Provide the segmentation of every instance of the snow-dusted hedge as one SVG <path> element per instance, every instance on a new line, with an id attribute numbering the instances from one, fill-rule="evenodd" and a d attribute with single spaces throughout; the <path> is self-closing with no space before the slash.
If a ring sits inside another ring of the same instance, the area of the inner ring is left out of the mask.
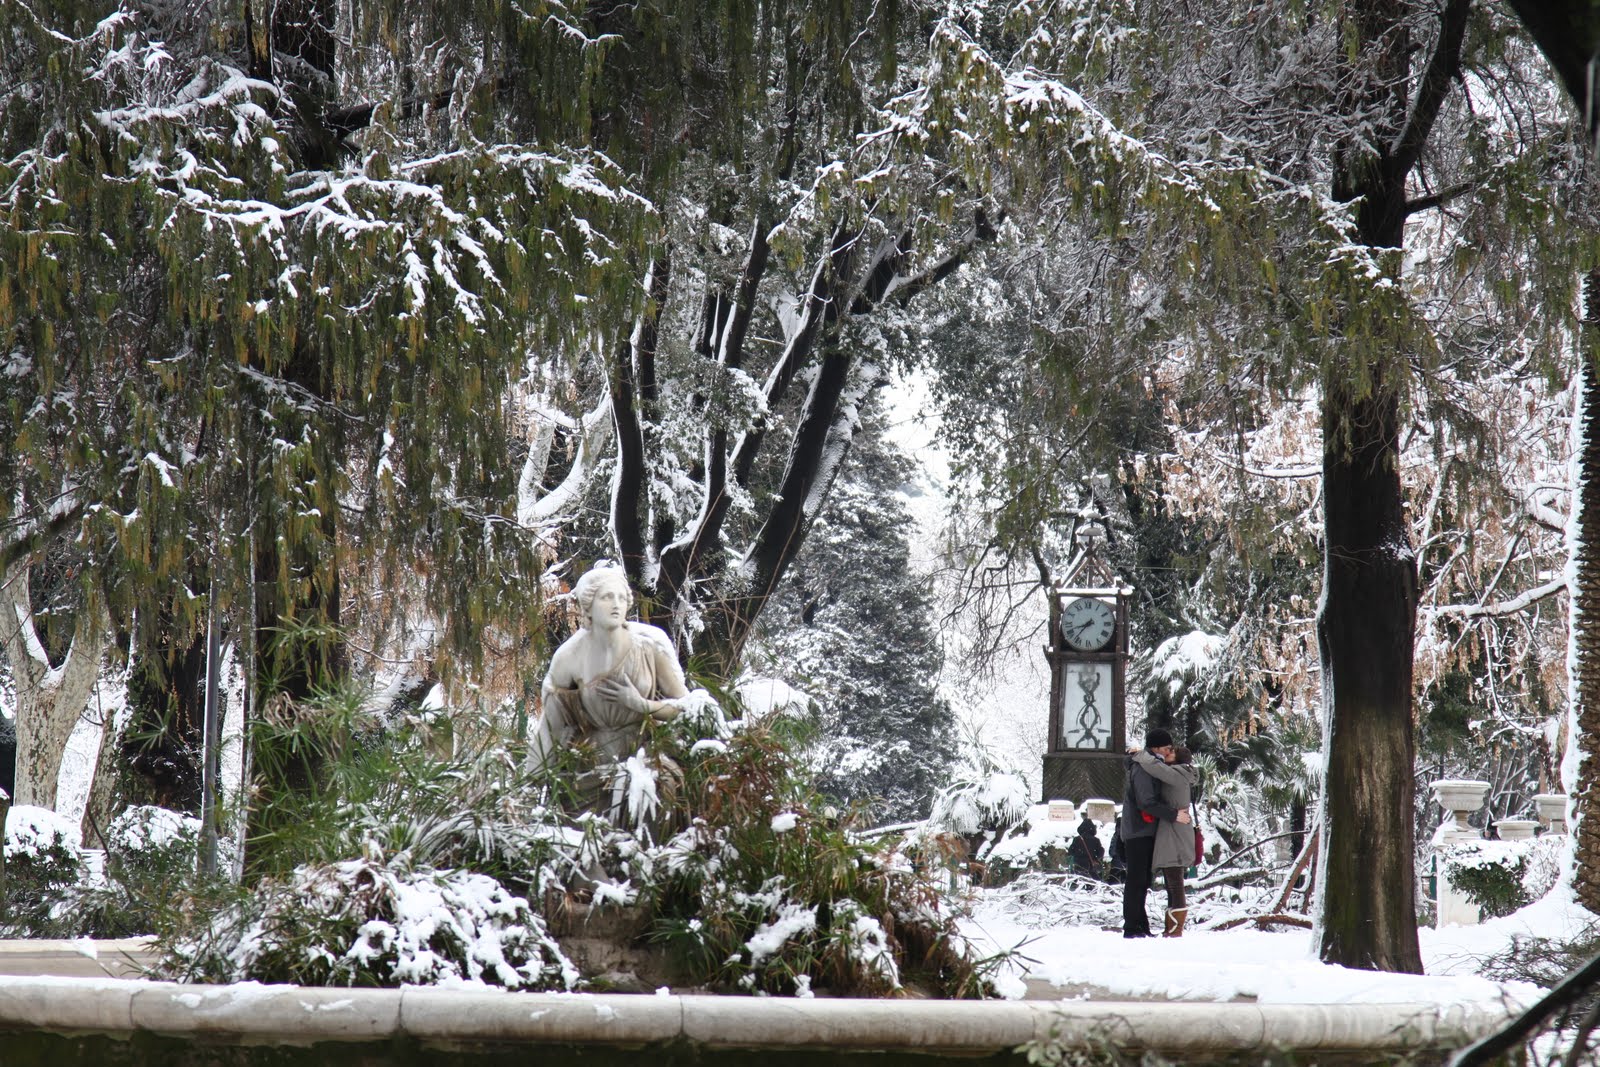
<path id="1" fill-rule="evenodd" d="M 810 786 L 796 743 L 804 725 L 777 714 L 751 724 L 729 721 L 710 700 L 692 704 L 672 723 L 647 723 L 638 751 L 612 769 L 597 810 L 579 810 L 570 785 L 585 763 L 576 750 L 531 773 L 492 723 L 472 734 L 484 748 L 442 760 L 436 748 L 403 731 L 372 732 L 363 746 L 329 746 L 325 789 L 285 799 L 294 806 L 276 814 L 277 838 L 254 860 L 268 876 L 221 901 L 198 900 L 180 913 L 181 933 L 165 939 L 164 975 L 180 979 L 349 985 L 482 984 L 521 989 L 573 989 L 583 981 L 536 907 L 630 908 L 627 927 L 641 929 L 661 953 L 657 982 L 774 994 L 889 995 L 908 987 L 940 995 L 976 995 L 988 988 L 985 967 L 961 938 L 939 886 L 922 876 L 893 845 L 860 836 L 855 812 L 840 812 Z M 188 835 L 163 816 L 143 815 L 144 837 L 172 844 Z M 1014 788 L 991 791 L 1002 801 Z"/>
<path id="2" fill-rule="evenodd" d="M 680 770 L 681 778 L 670 799 L 662 797 L 665 822 L 682 827 L 659 845 L 629 837 L 617 851 L 625 860 L 627 879 L 648 919 L 652 940 L 670 950 L 687 982 L 731 990 L 809 996 L 814 988 L 842 995 L 890 995 L 908 986 L 947 996 L 976 995 L 988 987 L 983 968 L 969 953 L 937 884 L 920 874 L 893 844 L 864 839 L 855 832 L 855 813 L 837 811 L 811 788 L 779 716 L 708 742 L 671 725 L 656 732 L 656 749 Z"/>
<path id="3" fill-rule="evenodd" d="M 1027 785 L 1018 775 L 998 771 L 956 782 L 936 796 L 928 822 L 930 828 L 965 836 L 985 831 L 1004 831 L 1020 823 L 1027 815 L 1030 805 L 1030 797 Z"/>
<path id="4" fill-rule="evenodd" d="M 108 868 L 113 877 L 157 878 L 183 875 L 195 868 L 201 821 L 196 817 L 154 805 L 136 805 L 123 810 L 112 820 L 105 833 Z M 230 837 L 218 841 L 221 866 L 228 869 L 236 846 Z"/>
<path id="5" fill-rule="evenodd" d="M 1485 918 L 1507 915 L 1542 897 L 1554 884 L 1559 874 L 1560 855 L 1566 838 L 1557 834 L 1515 841 L 1494 840 L 1468 841 L 1444 846 L 1439 858 L 1453 885 L 1462 890 L 1470 900 L 1481 908 Z"/>
<path id="6" fill-rule="evenodd" d="M 298 868 L 288 880 L 269 883 L 218 917 L 205 937 L 177 946 L 193 977 L 217 981 L 251 980 L 346 986 L 485 985 L 532 990 L 571 990 L 580 976 L 528 902 L 485 874 L 460 870 L 412 869 L 405 858 L 372 857 Z"/>
<path id="7" fill-rule="evenodd" d="M 1 927 L 15 936 L 35 936 L 52 932 L 45 927 L 68 906 L 71 893 L 85 875 L 79 828 L 73 822 L 45 808 L 19 804 L 9 809 L 5 821 L 6 907 Z"/>

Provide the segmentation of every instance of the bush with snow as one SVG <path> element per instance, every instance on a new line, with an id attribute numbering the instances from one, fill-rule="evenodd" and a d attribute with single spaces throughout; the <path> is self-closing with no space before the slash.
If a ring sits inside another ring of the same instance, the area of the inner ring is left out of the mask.
<path id="1" fill-rule="evenodd" d="M 404 856 L 386 860 L 375 855 L 336 863 L 300 867 L 286 880 L 270 882 L 219 916 L 205 937 L 177 945 L 176 954 L 190 978 L 228 982 L 248 980 L 341 986 L 486 985 L 528 990 L 573 989 L 580 976 L 528 902 L 487 875 L 469 871 L 410 867 Z"/>
<path id="2" fill-rule="evenodd" d="M 972 858 L 983 865 L 986 885 L 995 886 L 1005 884 L 1027 870 L 1062 872 L 1070 869 L 1070 848 L 1081 824 L 1076 820 L 1051 820 L 1047 804 L 1031 805 L 1025 818 L 1009 830 L 986 841 Z M 1111 830 L 1108 825 L 1095 827 L 1101 838 L 1102 856 L 1109 851 Z"/>
<path id="3" fill-rule="evenodd" d="M 939 887 L 918 873 L 893 845 L 861 837 L 856 829 L 859 811 L 840 812 L 814 790 L 785 731 L 801 727 L 776 715 L 748 726 L 715 747 L 694 743 L 664 727 L 661 740 L 684 776 L 669 813 L 679 830 L 658 846 L 643 840 L 625 849 L 629 884 L 636 886 L 654 940 L 670 949 L 686 982 L 727 990 L 808 996 L 815 987 L 840 995 L 889 995 L 910 984 L 946 996 L 976 995 L 988 988 L 983 966 L 966 953 Z"/>
<path id="4" fill-rule="evenodd" d="M 635 753 L 609 770 L 608 789 L 632 816 L 613 819 L 566 796 L 560 772 L 529 777 L 506 735 L 491 728 L 472 734 L 484 747 L 445 758 L 402 732 L 375 733 L 362 746 L 331 746 L 324 752 L 325 788 L 286 797 L 257 883 L 222 900 L 194 898 L 166 945 L 165 976 L 213 981 L 250 980 L 344 985 L 485 984 L 522 989 L 573 989 L 583 981 L 529 901 L 562 908 L 584 898 L 595 909 L 628 908 L 674 961 L 674 984 L 797 995 L 816 990 L 885 996 L 907 985 L 944 995 L 976 995 L 988 988 L 983 963 L 969 954 L 940 891 L 888 845 L 858 835 L 859 812 L 840 812 L 811 786 L 793 738 L 805 725 L 783 715 L 729 722 L 718 709 L 700 708 L 666 723 L 647 722 Z M 170 842 L 188 838 L 183 825 L 149 811 L 129 824 L 130 836 Z M 1009 791 L 997 787 L 983 796 L 1002 802 Z"/>
<path id="5" fill-rule="evenodd" d="M 1486 840 L 1451 843 L 1441 847 L 1439 862 L 1447 870 L 1451 883 L 1482 909 L 1485 919 L 1507 915 L 1542 897 L 1554 884 L 1560 870 L 1560 855 L 1567 841 L 1564 836 L 1548 835 L 1544 837 L 1520 840 Z"/>
<path id="6" fill-rule="evenodd" d="M 201 825 L 199 818 L 154 805 L 135 805 L 124 810 L 113 819 L 105 834 L 108 869 L 114 878 L 131 876 L 156 877 L 175 875 L 194 868 Z M 221 840 L 218 847 L 226 859 L 233 849 L 232 840 Z"/>
<path id="7" fill-rule="evenodd" d="M 1164 687 L 1168 696 L 1174 699 L 1181 697 L 1187 688 L 1210 673 L 1216 666 L 1220 655 L 1226 644 L 1225 638 L 1198 631 L 1169 638 L 1161 642 L 1153 653 L 1151 671 L 1153 680 Z"/>
<path id="8" fill-rule="evenodd" d="M 984 831 L 1003 832 L 1018 824 L 1026 817 L 1030 804 L 1030 795 L 1026 782 L 1019 776 L 1009 772 L 995 771 L 979 777 L 956 782 L 936 796 L 928 823 L 929 827 L 964 836 L 970 836 Z"/>
<path id="9" fill-rule="evenodd" d="M 6 907 L 3 928 L 14 936 L 46 936 L 72 932 L 55 928 L 70 905 L 72 893 L 84 876 L 84 863 L 79 830 L 75 823 L 45 808 L 28 805 L 11 806 L 5 821 Z"/>

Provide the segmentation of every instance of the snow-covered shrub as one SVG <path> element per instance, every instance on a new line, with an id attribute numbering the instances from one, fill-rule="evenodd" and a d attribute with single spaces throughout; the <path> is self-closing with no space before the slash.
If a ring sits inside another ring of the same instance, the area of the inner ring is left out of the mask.
<path id="1" fill-rule="evenodd" d="M 1527 862 L 1522 881 L 1523 894 L 1529 902 L 1541 899 L 1554 888 L 1560 876 L 1567 843 L 1565 835 L 1546 835 L 1527 842 Z"/>
<path id="2" fill-rule="evenodd" d="M 683 770 L 683 782 L 669 813 L 681 828 L 659 846 L 637 841 L 627 853 L 627 877 L 649 919 L 652 939 L 670 949 L 686 984 L 703 984 L 727 990 L 809 995 L 814 987 L 845 995 L 886 995 L 912 983 L 948 995 L 976 995 L 987 985 L 980 965 L 966 955 L 938 887 L 917 873 L 892 845 L 865 839 L 854 832 L 857 812 L 839 812 L 813 790 L 785 732 L 796 725 L 778 715 L 750 726 L 715 744 L 698 743 L 666 726 L 657 731 L 655 743 Z"/>
<path id="3" fill-rule="evenodd" d="M 126 809 L 114 817 L 105 834 L 108 868 L 113 876 L 132 875 L 163 876 L 194 868 L 201 824 L 198 818 L 154 805 L 137 805 Z"/>
<path id="4" fill-rule="evenodd" d="M 8 809 L 4 835 L 6 886 L 4 926 L 14 936 L 43 936 L 78 932 L 56 928 L 74 889 L 85 876 L 79 828 L 69 820 L 46 808 L 21 804 Z"/>
<path id="5" fill-rule="evenodd" d="M 640 823 L 574 807 L 559 760 L 553 773 L 528 777 L 506 731 L 457 731 L 482 747 L 445 757 L 401 732 L 369 732 L 361 744 L 327 749 L 318 791 L 284 796 L 294 808 L 278 813 L 259 882 L 224 899 L 196 899 L 175 935 L 162 930 L 167 977 L 344 984 L 480 982 L 518 988 L 572 988 L 583 978 L 556 943 L 537 907 L 630 908 L 678 966 L 683 984 L 779 993 L 833 992 L 887 994 L 907 984 L 947 995 L 975 995 L 985 988 L 983 965 L 969 956 L 939 893 L 891 848 L 856 836 L 856 812 L 840 813 L 810 787 L 789 735 L 805 726 L 782 715 L 751 724 L 702 707 L 667 723 L 646 723 L 641 747 L 611 782 L 644 818 Z"/>
<path id="6" fill-rule="evenodd" d="M 486 875 L 469 871 L 410 867 L 403 856 L 386 859 L 374 856 L 299 868 L 287 879 L 268 882 L 215 920 L 207 936 L 176 947 L 190 977 L 219 981 L 252 980 L 320 985 L 374 986 L 476 984 L 535 990 L 574 988 L 580 975 L 526 901 Z"/>
<path id="7" fill-rule="evenodd" d="M 936 797 L 928 823 L 930 827 L 965 836 L 987 831 L 1002 832 L 1020 823 L 1026 817 L 1030 804 L 1030 795 L 1026 783 L 1015 773 L 995 771 L 975 778 L 958 781 L 945 789 Z"/>
<path id="8" fill-rule="evenodd" d="M 814 699 L 807 693 L 790 685 L 781 678 L 746 674 L 735 683 L 734 692 L 742 705 L 747 718 L 754 722 L 774 714 L 796 717 L 805 717 L 815 705 Z"/>
<path id="9" fill-rule="evenodd" d="M 1440 857 L 1451 882 L 1481 909 L 1485 919 L 1507 915 L 1542 897 L 1551 887 L 1559 873 L 1559 853 L 1565 839 L 1558 837 L 1544 837 L 1514 841 L 1488 840 L 1454 843 L 1443 848 Z"/>
<path id="10" fill-rule="evenodd" d="M 1005 884 L 1027 870 L 1058 872 L 1068 870 L 1070 866 L 1069 850 L 1078 832 L 1079 823 L 1075 821 L 1056 821 L 1049 818 L 1047 804 L 1030 806 L 1025 818 L 1007 831 L 986 842 L 972 858 L 984 866 L 985 883 L 992 886 Z M 1109 828 L 1101 844 L 1103 856 L 1109 847 Z"/>

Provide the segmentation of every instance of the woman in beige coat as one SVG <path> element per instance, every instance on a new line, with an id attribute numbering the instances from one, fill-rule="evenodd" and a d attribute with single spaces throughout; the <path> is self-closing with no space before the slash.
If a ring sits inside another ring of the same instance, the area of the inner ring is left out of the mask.
<path id="1" fill-rule="evenodd" d="M 1163 937 L 1181 937 L 1186 920 L 1187 910 L 1184 888 L 1184 870 L 1196 862 L 1195 829 L 1193 825 L 1162 820 L 1156 830 L 1152 867 L 1165 881 L 1168 900 Z M 1196 776 L 1189 749 L 1179 746 L 1173 749 L 1170 763 L 1148 752 L 1138 752 L 1133 758 L 1160 784 L 1162 801 L 1181 812 L 1190 808 Z"/>

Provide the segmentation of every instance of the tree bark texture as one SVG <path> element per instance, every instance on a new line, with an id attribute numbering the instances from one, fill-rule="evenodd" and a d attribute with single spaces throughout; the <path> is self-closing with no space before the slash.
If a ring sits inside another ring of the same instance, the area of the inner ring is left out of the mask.
<path id="1" fill-rule="evenodd" d="M 1318 926 L 1318 953 L 1322 960 L 1356 968 L 1422 973 L 1415 917 L 1412 667 L 1418 584 L 1397 464 L 1398 398 L 1390 391 L 1366 399 L 1354 397 L 1347 383 L 1332 381 L 1324 397 L 1325 434 L 1324 481 L 1326 543 L 1324 585 L 1318 623 L 1325 715 L 1324 845 L 1320 850 L 1321 909 Z"/>
<path id="2" fill-rule="evenodd" d="M 1600 738 L 1600 620 L 1600 490 L 1600 357 L 1600 268 L 1587 273 L 1584 282 L 1584 318 L 1580 342 L 1578 451 L 1574 484 L 1574 536 L 1570 545 L 1572 582 L 1569 651 L 1571 727 L 1568 743 L 1577 774 L 1565 784 L 1573 800 L 1574 890 L 1580 902 L 1591 911 L 1600 913 L 1600 818 L 1593 818 L 1600 795 L 1599 768 L 1595 759 L 1595 739 Z"/>
<path id="3" fill-rule="evenodd" d="M 84 709 L 97 678 L 109 623 L 102 605 L 92 600 L 79 612 L 71 643 L 60 664 L 51 665 L 35 627 L 30 597 L 29 564 L 24 559 L 7 568 L 0 590 L 0 639 L 12 668 L 17 696 L 15 723 L 17 744 L 15 804 L 38 806 L 54 810 L 57 800 L 57 785 L 66 744 Z"/>
<path id="4" fill-rule="evenodd" d="M 1422 973 L 1415 914 L 1413 656 L 1418 580 L 1399 470 L 1401 403 L 1408 366 L 1402 323 L 1367 321 L 1351 313 L 1347 329 L 1375 331 L 1371 336 L 1346 335 L 1342 354 L 1326 362 L 1322 385 L 1325 580 L 1317 620 L 1324 707 L 1323 815 L 1316 882 L 1321 887 L 1316 927 L 1317 954 L 1326 962 L 1364 969 Z M 1349 112 L 1371 117 L 1335 154 L 1332 194 L 1355 207 L 1358 242 L 1397 277 L 1407 212 L 1407 182 L 1458 73 L 1469 0 L 1450 0 L 1442 9 L 1426 64 L 1414 68 L 1408 5 L 1399 0 L 1366 0 L 1345 5 L 1344 36 L 1354 45 Z"/>

